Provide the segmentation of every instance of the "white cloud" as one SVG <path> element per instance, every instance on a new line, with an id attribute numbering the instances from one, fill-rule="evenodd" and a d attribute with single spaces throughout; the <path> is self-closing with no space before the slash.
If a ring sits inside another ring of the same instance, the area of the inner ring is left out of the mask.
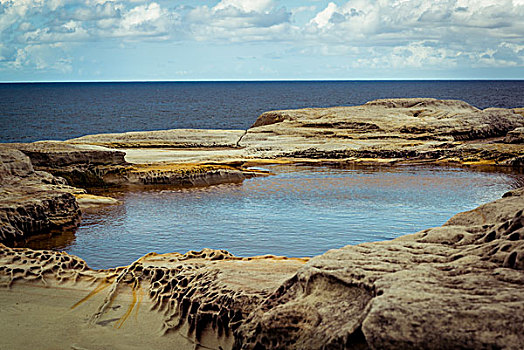
<path id="1" fill-rule="evenodd" d="M 60 69 L 73 66 L 74 60 L 70 48 L 95 41 L 110 42 L 114 48 L 123 42 L 160 41 L 192 41 L 230 43 L 270 42 L 285 48 L 286 56 L 279 55 L 281 59 L 293 60 L 292 54 L 344 57 L 352 66 L 425 67 L 454 67 L 458 66 L 483 67 L 524 66 L 524 0 L 370 0 L 316 1 L 310 6 L 285 7 L 285 1 L 267 0 L 216 0 L 208 5 L 193 6 L 189 1 L 183 4 L 160 0 L 151 1 L 139 0 L 0 0 L 0 69 L 13 69 L 28 66 L 38 69 Z"/>
<path id="2" fill-rule="evenodd" d="M 154 2 L 148 4 L 136 6 L 123 14 L 122 18 L 118 22 L 118 28 L 113 34 L 116 36 L 124 36 L 130 38 L 144 36 L 159 36 L 168 34 L 169 24 L 169 15 L 166 9 L 161 8 L 159 4 Z"/>
<path id="3" fill-rule="evenodd" d="M 276 8 L 272 0 L 222 0 L 213 7 L 201 6 L 195 8 L 188 12 L 185 18 L 185 23 L 190 34 L 197 40 L 203 41 L 210 40 L 220 40 L 236 42 L 247 41 L 272 40 L 281 40 L 283 35 L 290 27 L 290 14 L 284 7 Z"/>
<path id="4" fill-rule="evenodd" d="M 248 13 L 252 12 L 259 13 L 266 13 L 270 11 L 273 6 L 273 0 L 221 0 L 217 5 L 212 8 L 216 11 L 224 10 L 229 8 L 233 8 L 241 10 L 243 12 Z"/>

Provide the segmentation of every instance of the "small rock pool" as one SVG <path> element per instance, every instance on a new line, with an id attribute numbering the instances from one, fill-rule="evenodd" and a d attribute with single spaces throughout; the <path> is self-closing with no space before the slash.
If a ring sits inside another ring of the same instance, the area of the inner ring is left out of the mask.
<path id="1" fill-rule="evenodd" d="M 386 240 L 442 224 L 453 215 L 498 198 L 507 191 L 523 185 L 524 175 L 457 168 L 412 166 L 396 167 L 363 167 L 343 168 L 290 165 L 266 166 L 274 175 L 249 179 L 240 184 L 227 184 L 197 188 L 156 187 L 138 190 L 120 189 L 107 194 L 122 200 L 122 204 L 86 211 L 80 227 L 75 231 L 31 241 L 27 246 L 31 248 L 64 250 L 82 258 L 93 268 L 104 268 L 127 265 L 149 252 L 183 252 L 205 248 L 225 249 L 238 256 L 269 254 L 298 257 L 319 255 L 330 249 L 358 243 Z"/>

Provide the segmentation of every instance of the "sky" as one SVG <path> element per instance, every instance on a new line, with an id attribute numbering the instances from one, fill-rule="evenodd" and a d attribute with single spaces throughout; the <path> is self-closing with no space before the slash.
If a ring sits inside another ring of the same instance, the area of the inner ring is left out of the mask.
<path id="1" fill-rule="evenodd" d="M 492 79 L 524 79 L 524 0 L 345 0 L 335 1 L 313 0 L 235 0 L 205 1 L 173 0 L 169 1 L 71 0 L 0 0 L 0 81 L 83 81 L 278 80 Z"/>

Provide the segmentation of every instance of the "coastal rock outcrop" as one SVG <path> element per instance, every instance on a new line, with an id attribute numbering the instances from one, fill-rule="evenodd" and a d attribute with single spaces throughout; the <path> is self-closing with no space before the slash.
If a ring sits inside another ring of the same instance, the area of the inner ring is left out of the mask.
<path id="1" fill-rule="evenodd" d="M 105 270 L 91 270 L 81 259 L 64 253 L 8 248 L 0 244 L 0 284 L 10 289 L 0 289 L 0 308 L 5 319 L 25 325 L 13 333 L 9 322 L 0 331 L 3 341 L 16 347 L 26 339 L 25 332 L 31 332 L 32 339 L 39 339 L 52 329 L 60 334 L 53 343 L 80 348 L 92 343 L 102 347 L 132 348 L 146 341 L 155 348 L 268 349 L 457 349 L 501 348 L 520 349 L 524 339 L 524 232 L 524 189 L 509 192 L 502 198 L 451 218 L 445 225 L 384 242 L 368 243 L 331 250 L 311 259 L 291 259 L 271 256 L 247 258 L 234 257 L 226 251 L 208 250 L 178 254 L 148 254 L 128 266 Z M 22 308 L 42 311 L 45 316 L 34 310 L 31 318 L 17 319 L 18 310 L 7 307 L 15 295 Z M 67 333 L 62 322 L 65 318 L 77 331 Z M 41 320 L 38 328 L 24 327 L 34 319 Z M 51 306 L 49 300 L 58 296 L 62 297 Z"/>
<path id="2" fill-rule="evenodd" d="M 125 152 L 127 161 L 131 163 L 188 163 L 241 164 L 246 162 L 283 161 L 305 161 L 314 162 L 331 161 L 356 163 L 367 162 L 421 162 L 515 166 L 521 166 L 524 153 L 517 136 L 518 128 L 524 127 L 524 117 L 521 109 L 488 108 L 480 110 L 462 101 L 427 98 L 374 100 L 360 106 L 297 109 L 293 110 L 269 111 L 261 114 L 249 130 L 173 130 L 91 135 L 67 141 L 69 145 L 100 146 Z"/>
<path id="3" fill-rule="evenodd" d="M 64 180 L 57 178 L 46 172 L 35 171 L 29 158 L 20 151 L 13 149 L 0 149 L 0 242 L 11 242 L 27 238 L 33 235 L 76 226 L 80 221 L 80 210 L 73 194 L 82 191 L 66 185 Z"/>
<path id="4" fill-rule="evenodd" d="M 223 349 L 231 348 L 234 332 L 251 311 L 285 280 L 292 276 L 307 259 L 292 259 L 269 256 L 246 258 L 237 258 L 227 252 L 207 249 L 197 252 L 162 254 L 150 253 L 126 267 L 96 271 L 89 269 L 85 262 L 78 258 L 64 253 L 8 248 L 0 244 L 0 306 L 4 321 L 16 317 L 16 310 L 6 309 L 5 300 L 16 296 L 25 302 L 24 307 L 34 307 L 32 316 L 18 321 L 18 332 L 10 332 L 11 328 L 8 324 L 0 330 L 3 343 L 14 348 L 21 348 L 27 338 L 25 332 L 31 332 L 31 343 L 45 338 L 47 330 L 54 329 L 52 333 L 60 335 L 53 339 L 53 346 L 60 348 L 88 348 L 95 344 L 101 348 L 165 348 L 192 349 L 196 348 Z M 65 317 L 76 332 L 63 332 L 65 325 L 60 323 Z M 25 328 L 33 319 L 42 320 L 41 325 L 32 329 Z M 45 298 L 55 298 L 60 295 L 60 300 L 51 306 Z M 93 336 L 90 330 L 94 330 L 97 336 Z M 39 297 L 33 298 L 35 291 Z"/>
<path id="5" fill-rule="evenodd" d="M 368 243 L 335 249 L 311 259 L 291 259 L 271 256 L 247 258 L 235 257 L 225 251 L 208 250 L 178 254 L 148 254 L 128 266 L 99 271 L 91 270 L 82 259 L 63 253 L 12 248 L 0 244 L 0 286 L 0 312 L 4 321 L 0 334 L 3 343 L 12 348 L 30 348 L 35 341 L 51 343 L 61 348 L 108 348 L 315 349 L 338 348 L 371 349 L 521 349 L 524 339 L 524 189 L 515 189 L 502 198 L 451 218 L 445 225 L 384 242 Z M 462 101 L 422 99 L 380 99 L 361 106 L 264 112 L 248 131 L 167 131 L 94 135 L 64 142 L 39 142 L 31 144 L 8 144 L 0 146 L 0 241 L 7 242 L 78 224 L 80 213 L 77 198 L 87 204 L 105 199 L 86 196 L 85 191 L 70 186 L 173 184 L 178 185 L 203 185 L 240 180 L 259 173 L 244 169 L 248 163 L 316 161 L 412 163 L 417 162 L 524 166 L 524 149 L 520 142 L 524 121 L 521 109 L 478 109 Z"/>
<path id="6" fill-rule="evenodd" d="M 523 155 L 523 147 L 500 143 L 508 132 L 524 125 L 524 117 L 514 110 L 493 108 L 480 110 L 462 101 L 425 98 L 412 98 L 410 99 L 388 99 L 371 101 L 361 106 L 348 107 L 312 108 L 293 110 L 273 111 L 262 114 L 242 138 L 238 145 L 245 147 L 247 154 L 256 157 L 299 159 L 345 159 L 351 161 L 368 160 L 415 161 L 419 160 L 464 163 L 483 163 L 512 165 L 513 160 Z"/>
<path id="7" fill-rule="evenodd" d="M 99 187 L 121 185 L 161 185 L 194 186 L 210 185 L 227 182 L 238 182 L 261 173 L 225 164 L 187 164 L 169 163 L 153 160 L 146 156 L 148 162 L 142 163 L 130 163 L 125 160 L 125 152 L 96 145 L 78 144 L 72 144 L 64 142 L 49 141 L 26 144 L 3 144 L 3 148 L 19 150 L 29 157 L 32 165 L 37 170 L 51 173 L 56 176 L 66 179 L 69 185 L 83 187 Z"/>

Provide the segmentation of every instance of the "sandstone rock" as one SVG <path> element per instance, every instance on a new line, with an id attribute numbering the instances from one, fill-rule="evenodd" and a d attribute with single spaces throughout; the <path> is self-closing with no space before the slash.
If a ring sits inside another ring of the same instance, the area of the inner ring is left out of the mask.
<path id="1" fill-rule="evenodd" d="M 524 143 L 524 128 L 520 127 L 508 132 L 504 140 L 505 143 L 515 143 L 520 144 Z"/>
<path id="2" fill-rule="evenodd" d="M 136 343 L 146 348 L 166 348 L 189 349 L 200 348 L 229 349 L 232 345 L 234 332 L 245 317 L 281 283 L 295 273 L 305 260 L 269 256 L 249 258 L 238 258 L 225 251 L 206 250 L 181 254 L 174 253 L 161 255 L 150 253 L 129 266 L 93 272 L 81 259 L 64 253 L 7 248 L 0 244 L 0 286 L 9 287 L 7 291 L 0 289 L 0 307 L 3 319 L 14 318 L 19 326 L 16 334 L 10 333 L 8 326 L 0 328 L 3 343 L 19 347 L 28 336 L 33 341 L 28 344 L 37 344 L 46 336 L 42 330 L 51 329 L 62 335 L 54 340 L 53 347 L 64 348 L 73 343 L 88 348 L 102 341 L 104 348 L 136 348 Z M 3 298 L 8 299 L 10 294 L 14 294 L 32 309 L 31 314 L 22 319 L 2 303 Z M 38 327 L 28 328 L 22 326 L 34 319 L 44 319 Z M 63 290 L 68 292 L 61 299 L 66 300 L 65 305 L 58 300 L 49 308 L 50 299 L 63 294 Z M 62 332 L 67 326 L 61 322 L 66 316 L 75 332 Z M 95 337 L 90 336 L 89 329 L 95 329 Z M 38 298 L 30 298 L 36 289 Z"/>
<path id="3" fill-rule="evenodd" d="M 280 158 L 363 159 L 361 158 L 406 160 L 423 159 L 443 160 L 447 159 L 458 162 L 471 162 L 475 159 L 489 159 L 492 164 L 508 163 L 522 155 L 522 148 L 513 148 L 506 146 L 500 146 L 492 154 L 490 138 L 501 138 L 509 131 L 524 125 L 524 118 L 513 110 L 491 108 L 481 111 L 461 101 L 428 99 L 392 99 L 371 101 L 362 106 L 349 107 L 315 108 L 265 112 L 240 140 L 239 145 L 244 147 L 247 155 L 254 158 Z"/>
<path id="4" fill-rule="evenodd" d="M 125 165 L 126 163 L 124 159 L 125 153 L 113 150 L 95 149 L 71 145 L 63 142 L 55 141 L 42 141 L 38 142 L 25 144 L 21 143 L 9 144 L 4 145 L 20 150 L 30 158 L 34 167 L 41 167 L 56 168 L 81 164 L 100 165 Z"/>
<path id="5" fill-rule="evenodd" d="M 68 164 L 60 175 L 81 184 L 103 185 L 105 175 L 117 174 L 128 165 L 122 162 L 121 153 L 108 154 L 112 165 L 96 163 L 96 152 L 126 152 L 125 161 L 134 164 L 217 163 L 226 164 L 271 160 L 307 161 L 374 162 L 422 162 L 516 166 L 521 166 L 524 158 L 524 151 L 520 144 L 500 143 L 508 132 L 524 126 L 524 117 L 519 109 L 501 109 L 491 108 L 480 110 L 462 101 L 425 98 L 409 99 L 391 99 L 371 101 L 361 106 L 272 111 L 263 113 L 249 130 L 193 130 L 189 129 L 90 135 L 60 143 L 38 143 L 19 147 L 35 160 L 34 165 L 46 171 L 56 171 L 45 166 L 54 163 Z M 40 151 L 49 146 L 75 153 L 81 148 L 90 155 L 76 161 L 79 156 L 64 155 L 62 161 L 52 160 L 59 152 L 52 156 Z"/>
<path id="6" fill-rule="evenodd" d="M 241 349 L 271 348 L 276 349 L 364 348 L 381 349 L 464 349 L 493 348 L 519 349 L 524 342 L 524 295 L 522 291 L 524 280 L 524 239 L 523 228 L 524 191 L 514 191 L 503 198 L 452 218 L 444 226 L 427 230 L 386 242 L 369 243 L 333 250 L 312 259 L 253 312 L 238 330 L 234 348 Z"/>
<path id="7" fill-rule="evenodd" d="M 220 147 L 232 148 L 237 147 L 237 142 L 244 133 L 242 130 L 224 130 L 174 129 L 172 130 L 146 131 L 121 133 L 119 134 L 107 134 L 89 135 L 69 140 L 68 143 L 73 144 L 84 144 L 97 145 L 115 148 L 149 148 L 147 147 L 164 148 L 174 147 L 181 148 L 197 148 Z"/>
<path id="8" fill-rule="evenodd" d="M 28 157 L 18 150 L 0 148 L 0 242 L 12 242 L 17 240 L 26 239 L 32 235 L 49 232 L 53 230 L 76 226 L 80 221 L 80 212 L 73 193 L 78 191 L 77 189 L 64 185 L 62 180 L 58 179 L 47 173 L 34 171 L 33 167 Z"/>

